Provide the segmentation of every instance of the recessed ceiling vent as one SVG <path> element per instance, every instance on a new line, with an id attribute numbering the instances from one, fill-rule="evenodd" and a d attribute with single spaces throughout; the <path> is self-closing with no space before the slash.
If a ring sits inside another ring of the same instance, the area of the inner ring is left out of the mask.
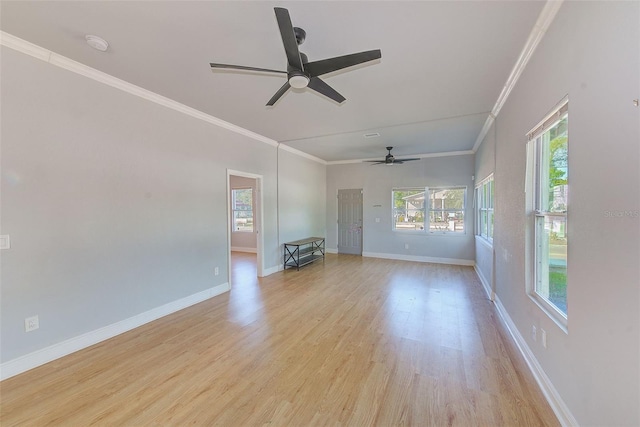
<path id="1" fill-rule="evenodd" d="M 374 133 L 368 133 L 363 135 L 365 139 L 366 138 L 375 138 L 380 136 L 380 134 L 376 132 Z"/>

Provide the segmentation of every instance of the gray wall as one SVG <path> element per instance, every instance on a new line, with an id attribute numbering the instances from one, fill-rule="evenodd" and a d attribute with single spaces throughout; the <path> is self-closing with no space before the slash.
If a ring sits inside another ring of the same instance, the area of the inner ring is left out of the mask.
<path id="1" fill-rule="evenodd" d="M 0 361 L 4 363 L 226 283 L 228 276 L 227 168 L 264 176 L 264 267 L 276 271 L 282 265 L 278 231 L 278 196 L 285 209 L 308 209 L 299 215 L 307 219 L 304 232 L 324 233 L 324 212 L 317 207 L 324 204 L 323 164 L 312 166 L 321 183 L 299 180 L 296 194 L 285 190 L 278 195 L 278 148 L 166 108 L 2 46 L 2 160 L 2 180 L 1 233 L 10 235 L 12 247 L 1 252 L 1 345 Z M 288 154 L 280 162 L 287 183 L 299 157 Z M 38 314 L 41 328 L 25 334 L 24 318 Z M 298 204 L 299 193 L 306 193 L 307 204 Z M 220 275 L 213 275 L 214 267 L 219 267 Z"/>
<path id="2" fill-rule="evenodd" d="M 461 155 L 444 157 L 428 158 L 391 167 L 366 163 L 328 165 L 327 170 L 327 247 L 333 250 L 337 250 L 337 190 L 342 189 L 363 189 L 363 254 L 386 254 L 401 258 L 414 259 L 421 257 L 441 258 L 470 261 L 474 261 L 473 212 L 473 191 L 474 155 Z M 391 204 L 393 187 L 424 187 L 433 187 L 444 186 L 467 186 L 467 200 L 465 216 L 466 235 L 435 235 L 425 234 L 417 235 L 393 231 Z M 375 218 L 380 218 L 380 222 L 376 223 Z M 409 249 L 405 249 L 405 244 L 409 244 Z"/>
<path id="3" fill-rule="evenodd" d="M 479 182 L 487 178 L 490 174 L 495 172 L 495 153 L 496 125 L 494 121 L 475 154 L 475 181 Z"/>
<path id="4" fill-rule="evenodd" d="M 496 208 L 494 245 L 496 250 L 496 294 L 547 375 L 580 425 L 640 425 L 639 401 L 640 379 L 640 261 L 640 167 L 640 110 L 631 103 L 640 95 L 640 33 L 639 28 L 640 2 L 565 2 L 496 120 L 496 162 L 495 166 Z M 568 218 L 568 334 L 551 321 L 528 296 L 525 289 L 527 257 L 531 225 L 525 214 L 525 134 L 568 93 L 569 97 L 569 176 L 570 194 Z M 531 339 L 532 324 L 547 331 L 548 348 Z M 477 171 L 490 169 L 490 155 L 477 164 Z M 630 216 L 615 216 L 609 212 L 631 212 Z"/>
<path id="5" fill-rule="evenodd" d="M 257 228 L 258 210 L 256 195 L 256 179 L 239 176 L 230 175 L 230 189 L 243 188 L 251 188 L 254 201 L 254 232 L 231 232 L 231 246 L 232 250 L 237 250 L 251 252 L 255 252 L 257 248 L 257 236 L 256 232 Z"/>
<path id="6" fill-rule="evenodd" d="M 326 166 L 317 162 L 292 153 L 281 148 L 278 152 L 279 173 L 278 178 L 279 197 L 280 201 L 278 213 L 279 219 L 280 242 L 281 246 L 286 242 L 308 237 L 325 236 L 326 232 L 325 222 L 326 210 Z"/>

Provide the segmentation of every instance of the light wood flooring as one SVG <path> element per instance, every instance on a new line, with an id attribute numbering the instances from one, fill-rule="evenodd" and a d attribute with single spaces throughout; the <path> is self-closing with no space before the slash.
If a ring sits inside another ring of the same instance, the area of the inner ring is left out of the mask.
<path id="1" fill-rule="evenodd" d="M 256 280 L 254 254 L 233 253 L 234 287 L 229 292 L 0 383 L 0 424 L 4 427 L 19 425 L 87 426 L 92 425 L 131 426 L 161 425 L 284 426 L 340 425 L 345 426 L 557 426 L 557 421 L 486 296 L 472 268 L 335 255 L 298 270 L 289 270 Z"/>

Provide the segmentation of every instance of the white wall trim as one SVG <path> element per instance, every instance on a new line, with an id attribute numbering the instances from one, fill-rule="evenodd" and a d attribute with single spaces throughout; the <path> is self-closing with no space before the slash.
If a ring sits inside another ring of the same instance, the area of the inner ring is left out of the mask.
<path id="1" fill-rule="evenodd" d="M 473 260 L 445 258 L 422 256 L 418 256 L 398 254 L 363 252 L 361 256 L 366 257 L 408 261 L 432 263 L 455 265 L 471 266 L 475 266 L 475 261 Z"/>
<path id="2" fill-rule="evenodd" d="M 257 277 L 264 277 L 267 275 L 264 271 L 264 233 L 262 232 L 264 224 L 264 179 L 262 175 L 235 170 L 227 169 L 227 225 L 227 243 L 228 253 L 232 252 L 231 241 L 232 218 L 231 211 L 231 187 L 230 182 L 231 176 L 235 176 L 249 178 L 255 180 L 256 201 L 255 214 L 256 252 L 257 256 L 256 263 Z M 228 281 L 231 282 L 231 273 L 232 269 L 231 262 L 231 258 L 229 255 L 228 260 Z"/>
<path id="3" fill-rule="evenodd" d="M 536 381 L 540 387 L 545 397 L 558 419 L 562 426 L 578 426 L 579 424 L 566 405 L 530 349 L 498 297 L 495 297 L 495 304 L 499 314 L 525 360 Z"/>
<path id="4" fill-rule="evenodd" d="M 36 351 L 6 362 L 0 365 L 0 380 L 6 379 L 42 365 L 116 336 L 173 313 L 221 294 L 230 290 L 229 283 L 225 283 L 197 293 L 163 305 L 121 321 L 112 324 Z"/>
<path id="5" fill-rule="evenodd" d="M 454 151 L 448 152 L 434 153 L 420 154 L 412 155 L 412 158 L 421 158 L 419 159 L 444 157 L 466 155 L 470 155 L 475 153 L 475 151 L 469 150 L 465 150 L 463 151 Z M 374 160 L 380 160 L 380 158 L 368 158 L 366 159 L 343 160 L 337 161 L 331 161 L 325 163 L 328 165 L 349 164 L 366 162 Z M 402 160 L 402 157 L 396 157 L 396 160 Z"/>
<path id="6" fill-rule="evenodd" d="M 321 164 L 325 165 L 329 164 L 327 162 L 317 157 L 301 151 L 287 145 L 281 143 L 277 146 L 283 150 L 297 155 L 311 160 Z"/>
<path id="7" fill-rule="evenodd" d="M 277 265 L 279 266 L 275 266 L 268 268 L 264 269 L 264 276 L 262 277 L 265 277 L 283 270 L 283 265 Z"/>
<path id="8" fill-rule="evenodd" d="M 246 247 L 237 247 L 231 246 L 231 251 L 234 252 L 256 253 L 257 253 L 257 249 L 256 248 Z"/>
<path id="9" fill-rule="evenodd" d="M 279 142 L 210 115 L 148 90 L 112 76 L 26 41 L 0 30 L 0 44 L 17 51 L 31 56 L 51 64 L 131 94 L 195 118 L 212 124 L 261 142 L 277 147 Z M 303 153 L 296 150 L 295 154 Z"/>
<path id="10" fill-rule="evenodd" d="M 491 287 L 489 283 L 481 271 L 476 264 L 475 266 L 474 264 L 474 269 L 487 295 L 491 301 L 495 301 L 495 295 L 493 291 L 492 292 Z"/>
<path id="11" fill-rule="evenodd" d="M 336 254 L 338 254 L 338 249 L 336 248 L 325 248 L 325 253 Z"/>
<path id="12" fill-rule="evenodd" d="M 519 56 L 497 100 L 476 140 L 472 150 L 475 153 L 486 136 L 490 128 L 517 82 L 533 54 L 555 17 L 564 0 L 548 0 L 541 11 Z"/>

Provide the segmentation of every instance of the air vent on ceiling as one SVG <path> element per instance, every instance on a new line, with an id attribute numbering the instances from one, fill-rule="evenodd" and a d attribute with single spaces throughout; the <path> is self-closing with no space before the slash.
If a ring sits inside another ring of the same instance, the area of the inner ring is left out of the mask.
<path id="1" fill-rule="evenodd" d="M 367 138 L 372 138 L 379 137 L 380 135 L 380 134 L 376 132 L 377 133 L 372 133 L 364 134 L 364 137 Z"/>

